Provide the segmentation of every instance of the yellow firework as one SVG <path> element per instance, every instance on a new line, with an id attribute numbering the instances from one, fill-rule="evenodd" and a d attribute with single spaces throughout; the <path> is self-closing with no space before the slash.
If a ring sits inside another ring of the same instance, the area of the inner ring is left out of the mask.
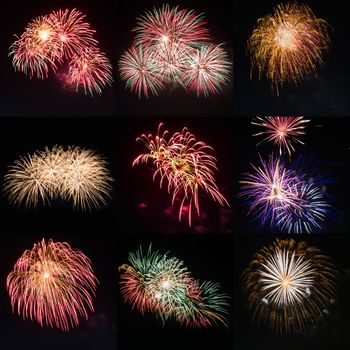
<path id="1" fill-rule="evenodd" d="M 12 272 L 7 276 L 7 285 L 13 310 L 25 319 L 35 320 L 42 326 L 46 325 L 66 331 L 79 324 L 79 317 L 88 318 L 88 310 L 93 311 L 92 298 L 95 294 L 96 286 L 98 282 L 93 273 L 90 260 L 79 250 L 72 249 L 68 243 L 54 242 L 50 240 L 46 243 L 44 239 L 35 245 L 31 250 L 26 250 L 17 261 Z"/>
<path id="2" fill-rule="evenodd" d="M 336 285 L 336 270 L 329 257 L 322 254 L 317 247 L 308 247 L 305 242 L 296 243 L 293 239 L 278 240 L 267 247 L 262 248 L 255 256 L 254 260 L 250 262 L 249 267 L 243 272 L 243 291 L 248 300 L 248 308 L 252 313 L 254 321 L 258 323 L 263 323 L 278 333 L 303 333 L 319 323 L 329 312 L 331 305 L 335 303 Z"/>
<path id="3" fill-rule="evenodd" d="M 37 206 L 39 202 L 46 204 L 50 202 L 50 200 L 60 198 L 72 202 L 74 208 L 79 208 L 83 210 L 89 209 L 93 207 L 99 207 L 107 203 L 106 199 L 109 195 L 111 188 L 110 183 L 112 179 L 109 174 L 106 161 L 92 150 L 88 150 L 73 146 L 69 147 L 65 150 L 62 146 L 55 146 L 51 149 L 46 147 L 44 151 L 38 151 L 33 154 L 19 158 L 9 169 L 9 171 L 5 176 L 4 190 L 10 202 L 16 205 L 24 204 L 26 207 Z"/>
<path id="4" fill-rule="evenodd" d="M 281 4 L 275 8 L 274 13 L 259 19 L 256 27 L 248 40 L 248 53 L 250 54 L 252 70 L 257 68 L 259 75 L 259 79 L 264 74 L 271 82 L 272 90 L 279 93 L 279 88 L 286 83 L 300 83 L 303 77 L 316 71 L 318 65 L 322 63 L 322 55 L 324 51 L 328 49 L 330 43 L 329 32 L 329 26 L 325 20 L 317 18 L 310 8 L 305 4 L 291 3 Z"/>

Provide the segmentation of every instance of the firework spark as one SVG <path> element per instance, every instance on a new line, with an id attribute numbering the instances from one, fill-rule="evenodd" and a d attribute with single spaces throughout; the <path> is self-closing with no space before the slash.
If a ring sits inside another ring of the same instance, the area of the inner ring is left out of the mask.
<path id="1" fill-rule="evenodd" d="M 103 89 L 107 84 L 111 85 L 113 81 L 112 76 L 112 67 L 109 61 L 103 52 L 96 48 L 87 48 L 77 56 L 77 54 L 72 57 L 69 68 L 68 77 L 71 81 L 72 85 L 75 85 L 77 91 L 81 88 L 83 88 L 86 95 L 89 92 L 92 97 L 95 93 L 101 94 Z"/>
<path id="2" fill-rule="evenodd" d="M 55 146 L 51 149 L 46 147 L 44 151 L 38 151 L 32 155 L 28 155 L 19 159 L 10 167 L 8 172 L 5 176 L 4 190 L 10 202 L 19 206 L 23 204 L 27 207 L 33 206 L 37 207 L 38 203 L 48 204 L 52 199 L 61 198 L 72 202 L 74 208 L 79 208 L 83 210 L 90 209 L 94 207 L 98 208 L 102 205 L 106 205 L 106 197 L 108 197 L 111 190 L 110 183 L 112 180 L 107 169 L 105 160 L 93 151 L 71 146 L 66 150 L 60 146 Z"/>
<path id="3" fill-rule="evenodd" d="M 11 300 L 12 309 L 25 319 L 35 320 L 42 326 L 55 327 L 67 332 L 70 328 L 78 326 L 80 316 L 88 320 L 88 311 L 94 312 L 92 298 L 95 294 L 96 286 L 98 282 L 93 273 L 90 260 L 80 251 L 72 248 L 68 243 L 54 242 L 50 239 L 47 244 L 44 239 L 40 243 L 34 244 L 32 250 L 26 250 L 16 263 L 13 270 L 7 277 L 7 287 Z"/>
<path id="4" fill-rule="evenodd" d="M 228 55 L 221 45 L 212 44 L 202 15 L 198 15 L 193 11 L 181 10 L 177 7 L 171 7 L 166 4 L 162 8 L 149 11 L 139 19 L 137 26 L 134 30 L 137 34 L 133 46 L 123 54 L 119 62 L 119 68 L 122 80 L 126 80 L 126 85 L 132 92 L 136 92 L 140 97 L 144 94 L 147 98 L 149 89 L 155 96 L 162 89 L 169 85 L 173 87 L 179 86 L 191 92 L 196 92 L 198 97 L 203 95 L 207 97 L 211 94 L 219 93 L 223 85 L 228 84 L 231 67 Z"/>
<path id="5" fill-rule="evenodd" d="M 252 122 L 252 124 L 263 128 L 265 130 L 252 135 L 255 136 L 264 136 L 264 138 L 258 145 L 265 141 L 266 142 L 271 142 L 279 147 L 279 154 L 281 155 L 285 149 L 290 156 L 293 150 L 295 152 L 294 144 L 305 144 L 299 138 L 300 136 L 305 134 L 305 129 L 306 123 L 311 121 L 302 117 L 284 116 L 268 116 L 263 118 L 259 117 L 255 118 Z"/>
<path id="6" fill-rule="evenodd" d="M 179 222 L 186 205 L 189 205 L 188 218 L 189 225 L 191 226 L 192 216 L 192 208 L 195 207 L 198 216 L 200 216 L 199 197 L 199 190 L 201 189 L 207 193 L 217 202 L 222 206 L 229 205 L 227 201 L 220 192 L 215 182 L 214 171 L 217 170 L 216 162 L 216 158 L 208 153 L 214 149 L 201 141 L 197 141 L 194 135 L 189 132 L 187 128 L 183 128 L 182 132 L 175 132 L 171 137 L 168 131 L 164 131 L 159 137 L 163 124 L 161 123 L 158 128 L 158 132 L 156 136 L 150 135 L 143 135 L 137 139 L 143 141 L 149 151 L 145 154 L 139 155 L 133 162 L 133 166 L 141 163 L 145 163 L 151 160 L 155 168 L 153 179 L 159 177 L 160 181 L 160 189 L 166 182 L 168 191 L 172 196 L 172 206 L 178 197 L 180 198 L 179 217 Z"/>
<path id="7" fill-rule="evenodd" d="M 152 251 L 150 246 L 145 256 L 141 247 L 138 251 L 129 254 L 129 261 L 130 265 L 124 264 L 118 268 L 121 273 L 121 292 L 124 300 L 142 313 L 149 312 L 155 313 L 164 323 L 170 318 L 174 318 L 182 324 L 192 327 L 209 327 L 222 322 L 227 327 L 227 321 L 224 316 L 227 312 L 226 310 L 228 297 L 220 291 L 220 285 L 210 282 L 200 283 L 192 277 L 183 262 L 174 257 L 168 257 L 168 254 L 162 254 Z"/>
<path id="8" fill-rule="evenodd" d="M 335 303 L 336 285 L 336 269 L 328 257 L 324 255 L 315 247 L 308 247 L 305 242 L 296 243 L 293 239 L 277 240 L 273 244 L 260 250 L 243 274 L 243 290 L 248 299 L 248 307 L 252 314 L 255 321 L 263 323 L 278 333 L 302 333 L 317 325 L 326 315 L 330 306 Z"/>
<path id="9" fill-rule="evenodd" d="M 259 77 L 264 74 L 271 81 L 272 89 L 278 91 L 286 83 L 291 82 L 298 84 L 303 78 L 316 70 L 318 65 L 322 62 L 322 55 L 324 51 L 328 49 L 330 41 L 328 32 L 329 28 L 328 24 L 323 20 L 316 17 L 312 11 L 307 5 L 294 3 L 278 4 L 273 14 L 267 16 L 258 20 L 258 25 L 254 30 L 248 41 L 248 49 L 251 59 L 252 70 L 255 67 L 259 73 Z"/>

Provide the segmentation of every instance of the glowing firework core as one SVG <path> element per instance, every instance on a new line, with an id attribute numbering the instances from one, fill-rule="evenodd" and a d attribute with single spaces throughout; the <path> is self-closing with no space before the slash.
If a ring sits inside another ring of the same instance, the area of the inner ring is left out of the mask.
<path id="1" fill-rule="evenodd" d="M 297 39 L 292 25 L 287 23 L 284 24 L 279 26 L 277 30 L 275 39 L 278 44 L 283 48 L 290 50 L 294 50 L 297 49 Z"/>

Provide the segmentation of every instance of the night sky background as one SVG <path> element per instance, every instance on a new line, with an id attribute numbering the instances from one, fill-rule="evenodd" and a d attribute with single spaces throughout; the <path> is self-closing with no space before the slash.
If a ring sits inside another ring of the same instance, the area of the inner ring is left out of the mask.
<path id="1" fill-rule="evenodd" d="M 128 91 L 119 76 L 117 63 L 120 57 L 132 44 L 137 17 L 156 6 L 160 6 L 163 1 L 55 0 L 50 2 L 36 1 L 18 1 L 7 3 L 0 26 L 1 35 L 0 48 L 0 150 L 0 209 L 2 242 L 0 249 L 0 349 L 70 350 L 127 349 L 247 349 L 260 347 L 272 349 L 344 349 L 349 347 L 350 306 L 348 301 L 350 273 L 348 258 L 350 222 L 349 185 L 350 168 L 349 119 L 350 107 L 348 13 L 345 1 L 337 0 L 330 4 L 314 0 L 306 1 L 317 16 L 325 19 L 332 26 L 330 51 L 324 54 L 324 63 L 317 71 L 318 77 L 305 78 L 301 86 L 285 85 L 278 98 L 271 93 L 269 82 L 254 75 L 250 81 L 250 65 L 245 44 L 258 18 L 268 14 L 279 1 L 234 1 L 230 8 L 225 1 L 168 1 L 172 5 L 203 12 L 215 44 L 222 43 L 234 62 L 234 80 L 219 95 L 208 98 L 198 98 L 180 88 L 164 89 L 158 97 L 140 98 Z M 335 181 L 326 188 L 335 210 L 333 219 L 326 222 L 323 234 L 295 236 L 315 245 L 332 258 L 339 271 L 339 302 L 329 320 L 315 333 L 302 337 L 281 337 L 251 323 L 241 291 L 241 274 L 256 251 L 276 237 L 247 216 L 248 209 L 239 193 L 243 173 L 251 171 L 250 163 L 259 164 L 259 155 L 266 159 L 276 149 L 270 142 L 255 146 L 261 139 L 251 135 L 259 130 L 250 123 L 252 117 L 266 115 L 303 115 L 311 120 L 302 139 L 306 145 L 297 145 L 292 158 L 302 155 L 320 161 L 321 170 L 331 173 Z M 67 333 L 47 328 L 12 314 L 10 302 L 6 289 L 6 277 L 21 254 L 43 238 L 69 242 L 72 247 L 82 250 L 91 260 L 96 275 L 100 282 L 94 302 L 95 312 L 88 321 L 82 320 L 79 327 Z M 169 252 L 183 261 L 196 279 L 218 281 L 231 299 L 229 314 L 231 329 L 222 327 L 205 330 L 186 329 L 171 320 L 164 326 L 151 314 L 141 315 L 122 302 L 118 290 L 118 265 L 127 262 L 128 253 L 137 249 L 140 244 L 146 248 L 152 241 L 154 249 Z M 90 97 L 67 88 L 59 78 L 67 67 L 61 66 L 57 74 L 49 73 L 49 78 L 42 81 L 14 71 L 8 52 L 15 34 L 20 35 L 31 20 L 54 10 L 74 7 L 86 14 L 86 20 L 96 32 L 95 37 L 113 65 L 114 85 L 105 87 L 101 96 Z M 11 207 L 2 192 L 3 180 L 8 166 L 21 156 L 55 145 L 73 145 L 94 150 L 105 157 L 114 182 L 108 206 L 87 213 L 73 210 L 70 204 L 57 200 L 49 206 L 28 209 Z M 171 207 L 171 196 L 152 179 L 153 172 L 150 163 L 132 167 L 132 160 L 147 149 L 135 139 L 143 133 L 155 135 L 160 121 L 171 134 L 187 126 L 197 139 L 213 147 L 219 170 L 215 173 L 217 186 L 231 206 L 222 208 L 205 193 L 200 193 L 201 217 L 193 212 L 192 227 L 188 227 L 186 214 L 178 223 L 178 206 Z"/>

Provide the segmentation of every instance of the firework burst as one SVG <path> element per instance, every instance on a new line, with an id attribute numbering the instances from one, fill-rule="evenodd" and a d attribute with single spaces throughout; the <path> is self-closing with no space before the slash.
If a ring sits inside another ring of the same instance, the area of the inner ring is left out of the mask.
<path id="1" fill-rule="evenodd" d="M 275 10 L 274 13 L 258 20 L 257 26 L 254 30 L 248 41 L 248 51 L 250 55 L 252 68 L 256 68 L 259 72 L 259 76 L 264 75 L 271 81 L 272 89 L 278 92 L 280 87 L 287 83 L 291 82 L 297 84 L 306 76 L 315 71 L 320 63 L 322 63 L 322 53 L 327 50 L 330 42 L 329 33 L 329 26 L 324 20 L 317 18 L 310 8 L 306 5 L 292 2 L 284 4 L 279 4 Z"/>
<path id="2" fill-rule="evenodd" d="M 50 70 L 57 72 L 57 65 L 62 63 L 67 59 L 69 64 L 68 81 L 76 87 L 76 91 L 81 86 L 92 95 L 94 91 L 100 94 L 104 86 L 112 83 L 112 70 L 110 62 L 106 57 L 98 48 L 98 43 L 93 37 L 95 31 L 91 29 L 89 24 L 84 21 L 85 16 L 80 12 L 75 9 L 71 10 L 68 9 L 55 11 L 45 16 L 38 17 L 29 23 L 25 31 L 10 47 L 10 54 L 15 70 L 23 72 L 31 77 L 35 75 L 41 79 L 47 78 Z"/>
<path id="3" fill-rule="evenodd" d="M 195 91 L 198 97 L 201 95 L 208 96 L 211 94 L 218 93 L 221 89 L 223 85 L 228 83 L 230 79 L 231 63 L 228 58 L 226 51 L 221 48 L 221 45 L 210 45 L 208 46 L 203 46 L 199 49 L 194 51 L 193 55 L 188 56 L 189 63 L 188 67 L 183 76 L 183 80 L 185 85 L 189 91 Z"/>
<path id="4" fill-rule="evenodd" d="M 160 73 L 160 68 L 155 61 L 155 53 L 151 51 L 145 50 L 141 47 L 136 47 L 132 46 L 127 52 L 123 54 L 119 62 L 119 68 L 122 80 L 126 80 L 126 87 L 130 89 L 132 92 L 136 92 L 140 98 L 143 93 L 147 97 L 149 96 L 148 90 L 154 95 L 158 95 L 158 93 L 164 86 L 164 77 Z"/>
<path id="5" fill-rule="evenodd" d="M 78 326 L 80 317 L 88 319 L 88 311 L 94 312 L 92 298 L 95 294 L 96 286 L 98 282 L 93 273 L 90 260 L 80 251 L 72 248 L 66 243 L 54 242 L 50 240 L 46 243 L 44 239 L 40 243 L 34 244 L 32 250 L 26 250 L 16 263 L 13 270 L 7 277 L 7 287 L 11 300 L 12 309 L 25 319 L 35 320 L 42 326 L 50 326 L 66 331 L 73 327 Z"/>
<path id="6" fill-rule="evenodd" d="M 195 208 L 198 215 L 200 217 L 199 196 L 199 190 L 201 189 L 207 193 L 217 202 L 222 206 L 229 205 L 227 201 L 219 191 L 215 181 L 214 173 L 217 169 L 215 157 L 209 154 L 213 149 L 201 141 L 197 141 L 194 135 L 185 128 L 180 132 L 175 132 L 171 137 L 168 131 L 164 131 L 159 137 L 163 124 L 161 123 L 158 128 L 158 132 L 156 136 L 150 135 L 143 135 L 136 140 L 141 140 L 145 143 L 148 153 L 139 155 L 133 162 L 133 166 L 141 163 L 145 163 L 151 160 L 155 168 L 153 179 L 159 177 L 160 185 L 160 189 L 165 183 L 169 193 L 172 193 L 172 206 L 175 202 L 180 197 L 179 218 L 180 222 L 185 205 L 189 205 L 188 220 L 190 227 L 192 220 L 192 208 Z"/>
<path id="7" fill-rule="evenodd" d="M 317 325 L 326 315 L 330 306 L 335 303 L 336 285 L 336 269 L 328 257 L 324 255 L 315 247 L 308 247 L 305 242 L 296 243 L 293 239 L 277 240 L 273 244 L 260 250 L 243 274 L 243 291 L 248 300 L 248 309 L 252 312 L 254 321 L 264 324 L 278 333 L 302 333 Z"/>
<path id="8" fill-rule="evenodd" d="M 75 9 L 71 10 L 65 9 L 67 10 L 60 10 L 52 12 L 49 16 L 51 24 L 53 23 L 55 30 L 56 39 L 59 43 L 66 58 L 68 59 L 75 54 L 79 54 L 83 53 L 87 47 L 97 46 L 98 42 L 93 37 L 95 30 L 90 29 L 90 25 L 86 22 L 84 22 L 85 15 Z"/>
<path id="9" fill-rule="evenodd" d="M 154 8 L 153 11 L 148 11 L 143 15 L 140 18 L 134 30 L 137 34 L 135 40 L 138 45 L 153 46 L 163 45 L 165 46 L 174 43 L 180 43 L 192 46 L 200 45 L 202 43 L 210 40 L 208 30 L 205 26 L 204 18 L 202 14 L 197 14 L 191 10 L 181 10 L 178 6 L 170 8 L 169 4 L 164 4 L 162 8 L 158 9 Z"/>
<path id="10" fill-rule="evenodd" d="M 284 116 L 268 116 L 263 118 L 259 117 L 255 118 L 252 122 L 252 124 L 264 129 L 265 130 L 254 134 L 253 136 L 263 136 L 264 138 L 258 145 L 264 142 L 271 142 L 279 147 L 279 154 L 281 155 L 284 151 L 288 152 L 289 156 L 291 155 L 292 151 L 295 151 L 294 144 L 305 144 L 298 138 L 305 134 L 305 125 L 311 121 L 302 117 Z"/>
<path id="11" fill-rule="evenodd" d="M 124 264 L 118 268 L 121 273 L 121 292 L 124 300 L 142 313 L 149 312 L 155 313 L 164 323 L 170 318 L 174 318 L 183 325 L 193 327 L 209 327 L 222 322 L 227 327 L 227 321 L 224 316 L 227 312 L 226 310 L 228 297 L 220 291 L 220 285 L 210 282 L 200 283 L 192 277 L 183 262 L 174 257 L 169 257 L 168 254 L 162 254 L 152 251 L 150 246 L 145 256 L 141 247 L 138 251 L 129 254 L 129 261 L 130 265 Z"/>
<path id="12" fill-rule="evenodd" d="M 122 80 L 126 80 L 126 85 L 132 92 L 136 92 L 140 97 L 144 94 L 147 98 L 149 89 L 155 96 L 162 89 L 169 85 L 182 87 L 191 92 L 196 92 L 198 97 L 202 95 L 206 97 L 212 94 L 219 93 L 222 87 L 228 83 L 231 69 L 231 63 L 222 45 L 213 45 L 202 15 L 198 15 L 193 11 L 181 10 L 177 7 L 171 7 L 166 4 L 162 8 L 147 12 L 140 18 L 134 31 L 137 32 L 133 47 L 123 54 L 119 62 L 119 68 Z"/>
<path id="13" fill-rule="evenodd" d="M 85 95 L 89 92 L 92 97 L 95 93 L 101 94 L 103 89 L 107 84 L 111 85 L 113 81 L 112 76 L 112 67 L 109 61 L 103 52 L 96 48 L 87 48 L 78 55 L 73 56 L 70 62 L 68 76 L 73 86 L 74 84 L 77 92 L 80 87 L 84 89 Z"/>
<path id="14" fill-rule="evenodd" d="M 87 150 L 72 146 L 66 150 L 60 146 L 55 146 L 51 149 L 47 148 L 43 151 L 38 151 L 32 155 L 28 155 L 19 159 L 10 167 L 8 172 L 5 176 L 4 191 L 11 203 L 19 206 L 23 204 L 27 207 L 33 206 L 37 207 L 38 203 L 48 204 L 53 199 L 61 198 L 72 202 L 74 208 L 79 208 L 83 210 L 97 208 L 107 203 L 106 199 L 109 195 L 111 190 L 110 183 L 112 180 L 107 169 L 105 160 L 102 157 L 91 150 Z"/>
<path id="15" fill-rule="evenodd" d="M 313 233 L 322 230 L 326 221 L 331 218 L 333 209 L 331 205 L 327 202 L 327 197 L 323 188 L 323 183 L 328 183 L 328 179 L 320 177 L 315 182 L 305 173 L 306 169 L 301 167 L 297 168 L 292 166 L 288 167 L 284 162 L 272 155 L 267 162 L 260 158 L 261 166 L 252 165 L 253 172 L 244 174 L 244 178 L 240 183 L 242 184 L 240 196 L 245 197 L 249 206 L 249 214 L 254 216 L 255 220 L 262 226 L 268 224 L 273 231 L 292 233 Z"/>

